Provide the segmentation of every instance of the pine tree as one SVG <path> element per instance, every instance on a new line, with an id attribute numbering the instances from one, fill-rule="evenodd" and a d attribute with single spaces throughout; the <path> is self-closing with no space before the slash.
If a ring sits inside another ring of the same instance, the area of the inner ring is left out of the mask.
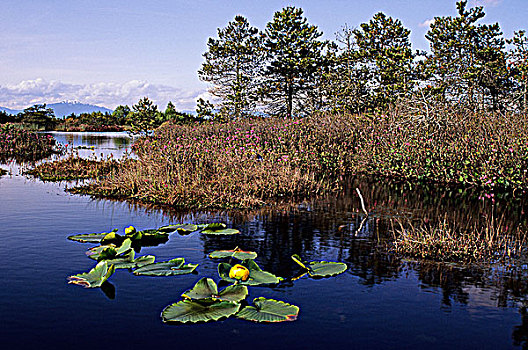
<path id="1" fill-rule="evenodd" d="M 368 69 L 368 82 L 370 98 L 370 107 L 375 108 L 384 108 L 412 90 L 413 83 L 413 54 L 409 37 L 410 31 L 404 27 L 400 20 L 390 17 L 379 11 L 369 22 L 361 24 L 359 29 L 353 31 L 358 49 L 359 61 L 363 67 Z"/>
<path id="2" fill-rule="evenodd" d="M 524 30 L 514 32 L 513 38 L 507 40 L 507 43 L 514 47 L 508 52 L 509 66 L 514 86 L 513 90 L 514 102 L 525 115 L 528 111 L 528 39 Z"/>
<path id="3" fill-rule="evenodd" d="M 323 54 L 324 49 L 328 46 L 328 42 L 319 40 L 322 34 L 315 25 L 309 24 L 303 14 L 303 10 L 295 7 L 287 7 L 280 11 L 275 13 L 272 21 L 267 24 L 265 32 L 265 40 L 264 45 L 266 50 L 268 62 L 261 92 L 264 99 L 268 104 L 268 110 L 271 114 L 291 117 L 293 113 L 305 113 L 307 103 L 314 100 L 314 96 L 310 96 L 323 74 L 325 65 L 329 63 Z"/>
<path id="4" fill-rule="evenodd" d="M 467 1 L 459 1 L 457 4 L 458 16 L 435 17 L 434 22 L 425 36 L 430 42 L 431 53 L 421 65 L 433 91 L 444 101 L 453 101 L 459 104 L 464 104 L 472 108 L 482 106 L 491 100 L 490 104 L 496 106 L 497 97 L 506 90 L 508 81 L 506 68 L 505 43 L 498 23 L 488 25 L 475 23 L 486 16 L 482 7 L 476 7 L 466 10 Z"/>
<path id="5" fill-rule="evenodd" d="M 258 30 L 250 25 L 247 19 L 242 16 L 236 16 L 224 29 L 218 29 L 218 39 L 210 38 L 208 42 L 208 50 L 204 55 L 205 61 L 198 73 L 200 79 L 213 84 L 209 92 L 213 95 L 222 99 L 219 107 L 223 113 L 235 117 L 241 117 L 254 111 L 258 97 L 257 93 L 259 70 L 262 64 L 263 57 L 262 52 L 262 37 Z"/>

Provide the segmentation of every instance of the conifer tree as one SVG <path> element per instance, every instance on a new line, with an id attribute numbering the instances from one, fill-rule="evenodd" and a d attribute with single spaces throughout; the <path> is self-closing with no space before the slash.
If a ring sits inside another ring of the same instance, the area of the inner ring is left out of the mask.
<path id="1" fill-rule="evenodd" d="M 267 55 L 267 64 L 261 92 L 271 114 L 291 117 L 293 113 L 304 113 L 308 101 L 318 97 L 310 96 L 316 87 L 328 62 L 323 54 L 324 49 L 328 46 L 328 42 L 319 40 L 322 34 L 315 25 L 309 24 L 304 16 L 301 8 L 287 7 L 275 13 L 272 21 L 267 24 L 265 32 L 265 40 L 264 44 Z"/>
<path id="2" fill-rule="evenodd" d="M 218 29 L 218 39 L 210 38 L 207 44 L 209 49 L 204 55 L 205 61 L 198 73 L 200 79 L 212 84 L 209 92 L 222 100 L 219 106 L 223 114 L 235 117 L 240 117 L 252 112 L 255 108 L 258 97 L 257 90 L 259 83 L 258 78 L 263 59 L 262 48 L 262 38 L 258 29 L 251 27 L 247 19 L 242 16 L 236 16 L 224 29 Z"/>
<path id="3" fill-rule="evenodd" d="M 410 91 L 413 85 L 413 62 L 414 56 L 409 38 L 410 31 L 404 27 L 400 20 L 390 17 L 379 11 L 369 22 L 361 24 L 359 29 L 353 31 L 358 49 L 359 60 L 364 68 L 368 68 L 368 81 L 371 107 L 384 108 Z"/>
<path id="4" fill-rule="evenodd" d="M 506 68 L 505 43 L 498 24 L 477 24 L 485 15 L 482 7 L 467 8 L 467 0 L 457 2 L 458 17 L 447 16 L 434 18 L 434 22 L 425 36 L 430 42 L 431 53 L 422 64 L 424 73 L 428 78 L 434 92 L 444 100 L 452 100 L 459 104 L 463 103 L 471 108 L 482 106 L 491 100 L 490 104 L 495 106 L 499 95 L 507 89 L 508 77 Z"/>

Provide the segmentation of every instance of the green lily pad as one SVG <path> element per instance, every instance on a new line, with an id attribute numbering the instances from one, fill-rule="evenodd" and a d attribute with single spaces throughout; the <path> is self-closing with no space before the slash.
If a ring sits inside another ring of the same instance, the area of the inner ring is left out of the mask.
<path id="1" fill-rule="evenodd" d="M 132 240 L 128 238 L 123 241 L 122 245 L 117 248 L 114 244 L 108 245 L 104 245 L 92 248 L 86 253 L 90 258 L 99 261 L 104 260 L 108 260 L 113 259 L 131 250 Z"/>
<path id="2" fill-rule="evenodd" d="M 176 258 L 168 261 L 149 264 L 141 267 L 137 269 L 132 272 L 136 275 L 153 276 L 167 276 L 187 274 L 192 273 L 196 268 L 199 264 L 185 264 L 185 258 Z"/>
<path id="3" fill-rule="evenodd" d="M 116 228 L 110 232 L 84 234 L 80 234 L 69 236 L 68 239 L 84 243 L 99 243 L 103 245 L 120 244 L 127 238 L 135 243 L 140 242 L 142 246 L 149 245 L 155 245 L 166 242 L 168 239 L 169 234 L 166 232 L 159 231 L 155 229 L 151 229 L 140 231 L 133 231 L 128 233 L 123 236 L 118 234 Z"/>
<path id="4" fill-rule="evenodd" d="M 226 225 L 222 223 L 212 223 L 207 225 L 203 228 L 201 232 L 205 234 L 222 235 L 228 235 L 239 234 L 240 232 L 239 230 L 230 228 L 226 228 Z"/>
<path id="5" fill-rule="evenodd" d="M 246 306 L 236 314 L 236 317 L 247 320 L 257 322 L 277 322 L 292 321 L 296 320 L 299 312 L 299 307 L 281 301 L 260 297 L 253 300 L 254 306 Z"/>
<path id="6" fill-rule="evenodd" d="M 237 313 L 240 308 L 241 304 L 228 301 L 218 301 L 211 303 L 199 303 L 201 302 L 186 299 L 170 305 L 163 310 L 161 315 L 164 323 L 192 323 L 216 321 L 220 319 L 229 317 Z"/>
<path id="7" fill-rule="evenodd" d="M 197 225 L 193 224 L 178 224 L 176 225 L 171 225 L 165 226 L 158 228 L 158 231 L 163 232 L 170 233 L 176 231 L 180 234 L 182 235 L 189 234 L 198 230 L 199 229 Z"/>
<path id="8" fill-rule="evenodd" d="M 92 269 L 88 272 L 75 275 L 68 277 L 68 283 L 80 285 L 86 288 L 94 288 L 99 287 L 114 273 L 115 269 L 114 265 L 110 265 L 105 261 L 101 261 Z"/>
<path id="9" fill-rule="evenodd" d="M 348 268 L 346 264 L 338 262 L 318 261 L 307 262 L 303 262 L 301 258 L 297 255 L 292 255 L 292 259 L 308 272 L 309 276 L 316 278 L 331 277 L 339 274 L 345 272 Z"/>
<path id="10" fill-rule="evenodd" d="M 235 258 L 241 260 L 251 260 L 256 258 L 257 257 L 257 253 L 256 252 L 248 251 L 244 251 L 237 248 L 233 249 L 235 250 L 220 250 L 214 251 L 208 255 L 211 258 Z"/>
<path id="11" fill-rule="evenodd" d="M 249 278 L 245 281 L 234 279 L 229 277 L 229 272 L 233 265 L 226 263 L 220 263 L 218 266 L 218 271 L 220 278 L 226 281 L 233 283 L 237 283 L 243 285 L 248 285 L 252 286 L 270 284 L 275 284 L 279 283 L 282 279 L 269 272 L 264 271 L 252 260 L 246 260 L 240 264 L 244 266 L 249 270 Z"/>
<path id="12" fill-rule="evenodd" d="M 100 243 L 104 245 L 105 244 L 111 243 L 115 243 L 123 241 L 124 239 L 122 236 L 115 232 L 110 232 L 101 239 Z"/>
<path id="13" fill-rule="evenodd" d="M 105 261 L 109 264 L 111 264 L 118 265 L 124 263 L 129 263 L 133 261 L 135 257 L 135 253 L 133 249 L 128 250 L 128 251 L 113 258 L 105 259 L 100 261 Z"/>
<path id="14" fill-rule="evenodd" d="M 137 268 L 151 264 L 155 263 L 155 256 L 150 255 L 146 255 L 144 256 L 140 256 L 130 261 L 127 261 L 115 262 L 114 265 L 116 269 L 132 269 Z"/>
<path id="15" fill-rule="evenodd" d="M 115 229 L 110 232 L 97 233 L 83 234 L 78 234 L 67 237 L 70 241 L 71 240 L 83 243 L 100 243 L 103 238 L 109 234 L 113 232 L 117 232 L 117 229 Z"/>
<path id="16" fill-rule="evenodd" d="M 196 300 L 200 300 L 207 299 L 227 301 L 238 302 L 245 299 L 248 294 L 248 290 L 246 286 L 240 285 L 232 285 L 228 286 L 218 293 L 217 284 L 210 278 L 202 278 L 197 282 L 193 288 L 183 293 L 182 296 L 184 298 Z"/>

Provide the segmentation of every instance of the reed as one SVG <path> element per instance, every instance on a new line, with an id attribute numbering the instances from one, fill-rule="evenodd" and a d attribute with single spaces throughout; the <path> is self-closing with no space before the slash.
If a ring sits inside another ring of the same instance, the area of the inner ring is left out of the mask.
<path id="1" fill-rule="evenodd" d="M 387 243 L 388 251 L 401 256 L 443 262 L 490 264 L 501 263 L 508 263 L 522 258 L 526 247 L 526 234 L 519 228 L 511 230 L 504 226 L 504 218 L 497 219 L 492 216 L 484 221 L 480 226 L 466 227 L 461 227 L 460 223 L 448 221 L 447 215 L 436 223 L 423 223 L 416 225 L 410 222 L 398 222 L 398 228 L 392 227 L 393 240 Z"/>

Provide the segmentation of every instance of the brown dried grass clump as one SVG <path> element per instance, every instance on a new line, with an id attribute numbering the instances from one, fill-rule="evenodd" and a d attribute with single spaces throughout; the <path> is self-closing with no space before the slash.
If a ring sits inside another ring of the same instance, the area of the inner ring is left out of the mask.
<path id="1" fill-rule="evenodd" d="M 416 226 L 409 222 L 405 224 L 399 221 L 399 228 L 391 228 L 395 239 L 390 244 L 389 250 L 401 256 L 442 262 L 490 264 L 506 262 L 521 258 L 526 244 L 525 234 L 518 229 L 512 231 L 503 226 L 503 220 L 497 220 L 491 217 L 480 227 L 465 228 L 454 222 L 448 222 L 446 218 L 435 224 L 423 224 Z"/>

